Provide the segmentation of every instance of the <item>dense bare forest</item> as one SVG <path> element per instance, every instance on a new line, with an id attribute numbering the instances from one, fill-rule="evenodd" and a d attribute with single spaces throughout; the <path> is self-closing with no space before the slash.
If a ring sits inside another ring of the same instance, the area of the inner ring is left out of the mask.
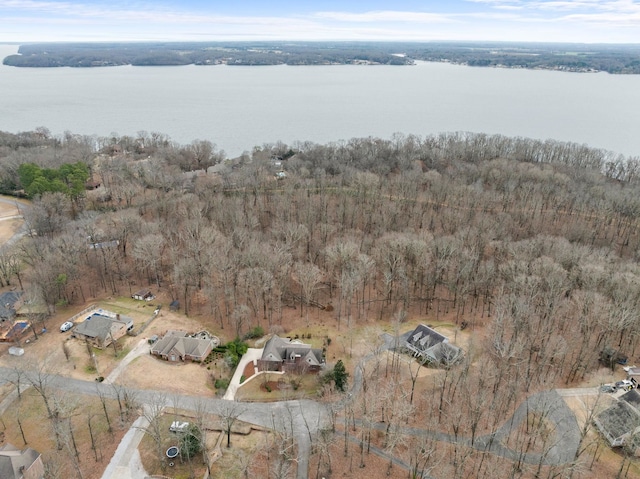
<path id="1" fill-rule="evenodd" d="M 493 434 L 527 394 L 577 383 L 601 367 L 601 353 L 607 346 L 637 357 L 640 326 L 640 189 L 638 161 L 576 144 L 461 133 L 424 137 L 398 135 L 391 140 L 363 138 L 332 144 L 264 145 L 232 161 L 208 141 L 176 146 L 165 135 L 141 133 L 136 137 L 92 138 L 69 134 L 53 139 L 45 128 L 30 133 L 0 135 L 0 185 L 5 193 L 29 194 L 23 183 L 25 164 L 34 164 L 46 180 L 58 179 L 58 188 L 31 190 L 33 205 L 24 210 L 29 238 L 4 249 L 0 255 L 0 280 L 5 284 L 23 280 L 29 296 L 51 308 L 105 294 L 128 295 L 139 285 L 155 285 L 180 300 L 184 314 L 204 313 L 215 324 L 240 336 L 253 327 L 278 328 L 284 306 L 298 303 L 303 310 L 331 305 L 338 330 L 366 324 L 402 322 L 406 317 L 454 313 L 455 322 L 478 332 L 455 374 L 446 372 L 414 398 L 380 364 L 368 367 L 362 397 L 345 412 L 361 440 L 362 466 L 373 444 L 412 463 L 416 476 L 437 467 L 436 477 L 590 477 L 585 443 L 569 464 L 527 463 L 524 456 L 533 451 L 545 455 L 544 423 L 508 440 L 520 457 L 509 466 L 474 443 L 474 438 Z M 411 418 L 420 418 L 428 428 L 471 439 L 465 447 L 424 439 L 401 439 L 400 426 Z M 88 190 L 81 195 L 57 173 L 64 164 L 86 164 Z M 338 439 L 321 436 L 315 447 L 318 471 L 331 469 L 331 452 Z M 387 429 L 375 435 L 375 421 L 382 420 Z"/>

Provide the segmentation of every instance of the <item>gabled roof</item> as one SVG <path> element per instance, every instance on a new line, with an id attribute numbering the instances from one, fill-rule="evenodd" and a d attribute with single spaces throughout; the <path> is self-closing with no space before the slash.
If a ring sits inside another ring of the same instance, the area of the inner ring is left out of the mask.
<path id="1" fill-rule="evenodd" d="M 640 416 L 634 408 L 625 401 L 619 401 L 598 415 L 596 419 L 596 424 L 612 445 L 614 441 L 619 439 L 628 434 L 633 433 L 640 424 Z"/>
<path id="2" fill-rule="evenodd" d="M 167 332 L 164 336 L 155 343 L 151 349 L 151 354 L 166 355 L 172 350 L 179 339 L 186 336 L 188 332 L 172 330 Z"/>
<path id="3" fill-rule="evenodd" d="M 632 389 L 618 399 L 624 401 L 633 407 L 640 412 L 640 394 L 637 389 Z"/>
<path id="4" fill-rule="evenodd" d="M 116 323 L 126 327 L 127 323 L 123 321 L 114 319 L 109 317 L 96 314 L 92 315 L 90 320 L 86 320 L 76 326 L 73 334 L 79 334 L 91 338 L 96 338 L 104 341 L 109 336 L 113 324 Z"/>
<path id="5" fill-rule="evenodd" d="M 164 356 L 169 355 L 174 350 L 182 357 L 186 355 L 193 357 L 203 357 L 213 345 L 213 340 L 192 337 L 188 337 L 186 331 L 169 331 L 166 335 L 155 343 L 150 351 L 153 354 Z"/>
<path id="6" fill-rule="evenodd" d="M 31 448 L 27 448 L 21 450 L 10 444 L 6 444 L 0 447 L 0 478 L 5 479 L 19 479 L 23 477 L 21 467 L 27 469 L 37 460 L 40 455 L 38 452 Z"/>
<path id="7" fill-rule="evenodd" d="M 202 339 L 191 337 L 182 337 L 184 338 L 179 338 L 174 347 L 179 352 L 181 356 L 187 355 L 193 357 L 202 357 L 212 345 L 212 340 Z"/>
<path id="8" fill-rule="evenodd" d="M 152 296 L 152 294 L 150 290 L 148 289 L 142 289 L 136 292 L 132 295 L 133 297 L 138 296 L 143 297 Z"/>
<path id="9" fill-rule="evenodd" d="M 407 339 L 407 343 L 409 344 L 418 350 L 424 351 L 431 348 L 436 345 L 446 341 L 446 337 L 427 326 L 423 324 L 417 326 Z"/>
<path id="10" fill-rule="evenodd" d="M 321 349 L 314 349 L 308 344 L 293 340 L 282 338 L 274 334 L 265 344 L 261 359 L 267 361 L 274 361 L 281 362 L 285 360 L 292 360 L 299 356 L 303 362 L 311 365 L 320 366 L 323 362 Z"/>
<path id="11" fill-rule="evenodd" d="M 424 324 L 419 324 L 412 332 L 406 333 L 401 337 L 405 340 L 405 347 L 411 351 L 415 356 L 419 356 L 428 361 L 451 365 L 457 361 L 462 355 L 461 349 L 449 343 L 446 337 Z"/>
<path id="12" fill-rule="evenodd" d="M 0 319 L 11 319 L 15 316 L 16 312 L 14 306 L 22 296 L 23 292 L 19 291 L 8 291 L 0 294 Z"/>

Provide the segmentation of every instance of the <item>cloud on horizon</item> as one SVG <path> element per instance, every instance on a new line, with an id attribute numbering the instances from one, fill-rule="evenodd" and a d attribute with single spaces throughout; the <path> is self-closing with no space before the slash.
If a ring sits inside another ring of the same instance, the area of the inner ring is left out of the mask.
<path id="1" fill-rule="evenodd" d="M 289 1 L 274 2 L 273 14 L 257 15 L 239 10 L 234 13 L 191 7 L 189 2 L 182 3 L 162 2 L 151 4 L 144 1 L 133 2 L 29 0 L 0 0 L 0 41 L 25 41 L 104 40 L 212 40 L 245 39 L 338 40 L 477 40 L 599 42 L 639 42 L 640 18 L 640 1 L 633 0 L 440 0 L 419 11 L 402 8 L 404 2 L 400 0 L 394 10 L 363 9 L 354 3 L 345 2 L 340 9 L 324 10 L 320 3 L 303 5 L 306 10 L 295 10 Z"/>

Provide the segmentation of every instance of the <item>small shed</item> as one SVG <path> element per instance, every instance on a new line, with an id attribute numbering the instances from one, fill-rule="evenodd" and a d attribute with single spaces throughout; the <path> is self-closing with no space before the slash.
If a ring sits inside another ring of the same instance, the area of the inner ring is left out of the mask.
<path id="1" fill-rule="evenodd" d="M 144 301 L 150 301 L 154 299 L 155 297 L 149 289 L 142 289 L 133 294 L 132 297 L 134 299 Z"/>
<path id="2" fill-rule="evenodd" d="M 179 300 L 173 300 L 170 304 L 170 310 L 173 311 L 178 311 L 180 308 L 180 304 Z"/>

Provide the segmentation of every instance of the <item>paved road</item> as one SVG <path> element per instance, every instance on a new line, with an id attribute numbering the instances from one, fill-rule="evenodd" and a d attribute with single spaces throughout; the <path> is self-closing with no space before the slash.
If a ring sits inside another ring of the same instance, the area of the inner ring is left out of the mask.
<path id="1" fill-rule="evenodd" d="M 518 407 L 513 416 L 492 436 L 481 437 L 476 442 L 480 441 L 476 448 L 484 447 L 488 450 L 503 457 L 521 461 L 531 464 L 556 465 L 569 463 L 574 460 L 580 441 L 580 431 L 574 414 L 556 390 L 551 390 L 532 395 Z M 533 412 L 554 425 L 554 436 L 547 451 L 543 454 L 535 453 L 524 453 L 506 448 L 502 445 L 513 431 L 519 428 L 522 422 L 526 420 L 528 414 Z"/>
<path id="2" fill-rule="evenodd" d="M 458 437 L 445 433 L 418 428 L 405 427 L 400 429 L 407 435 L 431 437 L 439 441 L 462 444 L 483 451 L 487 451 L 505 458 L 530 464 L 556 465 L 569 463 L 574 460 L 580 441 L 580 432 L 575 415 L 561 397 L 586 394 L 598 394 L 598 388 L 577 388 L 575 389 L 545 391 L 531 396 L 519 406 L 512 417 L 507 419 L 503 425 L 495 434 L 476 438 L 472 444 L 470 438 Z M 512 431 L 517 429 L 530 412 L 535 412 L 543 416 L 554 425 L 554 435 L 549 448 L 544 454 L 516 451 L 503 446 L 502 442 L 508 438 Z M 354 372 L 354 383 L 350 393 L 340 402 L 335 405 L 339 408 L 344 408 L 349 402 L 354 401 L 362 386 L 363 365 L 381 351 L 390 350 L 397 344 L 394 336 L 385 333 L 382 337 L 383 343 L 379 350 L 365 357 L 356 368 Z M 374 425 L 375 429 L 386 430 L 387 424 L 381 423 Z M 385 451 L 377 451 L 378 454 L 390 459 L 391 458 Z M 400 461 L 394 463 L 401 466 Z"/>
<path id="3" fill-rule="evenodd" d="M 427 435 L 441 441 L 463 444 L 507 458 L 533 464 L 563 464 L 573 461 L 579 442 L 579 430 L 575 416 L 558 393 L 554 390 L 533 395 L 526 400 L 495 434 L 477 438 L 472 445 L 470 439 L 457 437 L 444 433 L 417 428 L 403 427 L 405 433 L 411 435 Z M 270 403 L 239 403 L 227 400 L 185 395 L 178 395 L 149 390 L 132 390 L 140 404 L 161 404 L 168 408 L 178 403 L 182 409 L 195 411 L 203 407 L 206 412 L 224 416 L 232 406 L 240 413 L 238 418 L 244 422 L 292 434 L 298 446 L 297 469 L 297 479 L 303 479 L 307 477 L 312 435 L 321 429 L 330 427 L 331 410 L 339 411 L 356 398 L 362 387 L 363 371 L 366 363 L 382 351 L 393 348 L 396 339 L 389 335 L 384 335 L 381 347 L 364 358 L 355 369 L 351 390 L 341 401 L 329 405 L 309 400 L 299 400 Z M 502 445 L 512 430 L 517 429 L 530 411 L 544 415 L 555 427 L 555 436 L 550 448 L 544 455 L 514 451 Z M 122 447 L 124 452 L 115 455 L 113 459 L 114 466 L 107 470 L 111 473 L 103 479 L 121 478 L 144 479 L 142 470 L 136 472 L 139 462 L 132 451 L 136 449 L 138 435 L 131 433 Z M 81 394 L 96 395 L 100 392 L 105 396 L 115 398 L 117 385 L 93 382 L 58 376 L 51 376 L 47 379 L 50 387 L 71 391 Z M 130 476 L 113 475 L 123 467 L 128 459 Z M 11 369 L 0 367 L 0 377 L 9 377 Z M 141 342 L 132 352 L 134 357 L 144 349 Z M 387 424 L 378 424 L 375 428 L 386 429 Z M 113 382 L 119 373 L 113 372 L 110 377 Z M 131 428 L 135 432 L 140 430 Z"/>
<path id="4" fill-rule="evenodd" d="M 595 388 L 576 388 L 556 389 L 556 391 L 560 396 L 565 397 L 589 396 L 602 394 L 596 386 Z"/>
<path id="5" fill-rule="evenodd" d="M 271 428 L 294 436 L 298 447 L 297 468 L 297 479 L 307 478 L 311 441 L 310 436 L 320 429 L 330 427 L 330 416 L 327 406 L 311 400 L 298 400 L 269 403 L 242 403 L 197 396 L 168 394 L 160 391 L 133 389 L 129 389 L 140 404 L 161 404 L 165 407 L 173 407 L 177 402 L 183 410 L 197 411 L 202 406 L 207 413 L 224 415 L 232 404 L 240 412 L 238 419 L 245 422 L 267 428 Z M 117 386 L 54 375 L 46 378 L 48 387 L 73 392 L 79 394 L 96 396 L 100 393 L 107 397 L 115 398 Z M 0 377 L 9 377 L 13 373 L 10 368 L 0 367 Z M 35 373 L 25 372 L 33 381 L 38 382 Z M 113 479 L 120 476 L 112 475 Z M 120 464 L 122 460 L 115 461 Z"/>

